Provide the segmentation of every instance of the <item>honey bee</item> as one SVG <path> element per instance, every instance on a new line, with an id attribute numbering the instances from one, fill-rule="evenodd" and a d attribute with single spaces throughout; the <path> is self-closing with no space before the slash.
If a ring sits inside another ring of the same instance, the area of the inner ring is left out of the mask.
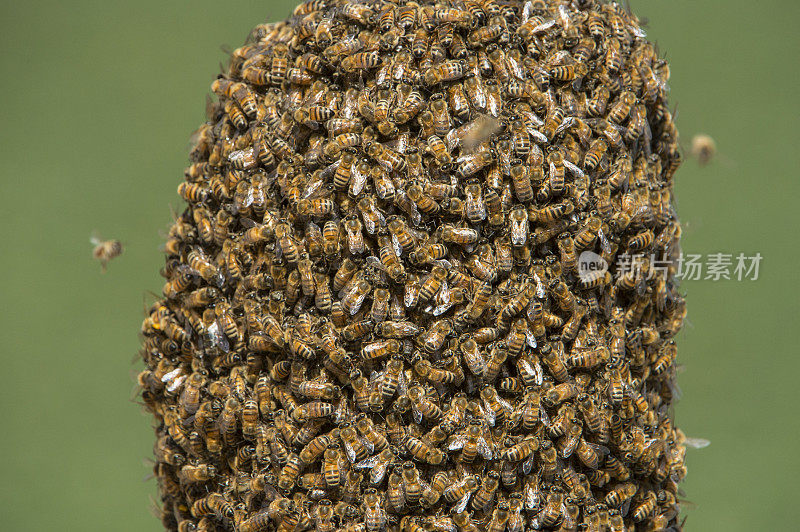
<path id="1" fill-rule="evenodd" d="M 427 419 L 434 423 L 442 417 L 442 410 L 426 396 L 423 387 L 416 386 L 409 389 L 407 394 L 412 406 L 413 415 L 419 424 L 423 419 Z"/>
<path id="2" fill-rule="evenodd" d="M 102 240 L 97 234 L 93 234 L 90 239 L 90 243 L 94 246 L 93 251 L 93 255 L 94 259 L 100 262 L 103 274 L 107 271 L 107 266 L 108 262 L 122 254 L 124 249 L 122 243 L 118 240 Z"/>
<path id="3" fill-rule="evenodd" d="M 575 80 L 575 79 L 584 77 L 588 72 L 587 66 L 583 63 L 577 63 L 575 64 L 563 65 L 555 66 L 549 70 L 550 79 L 560 82 L 569 82 Z"/>
<path id="4" fill-rule="evenodd" d="M 452 384 L 458 381 L 458 377 L 454 372 L 440 369 L 432 366 L 428 360 L 424 359 L 421 359 L 414 363 L 414 371 L 422 377 L 436 384 Z"/>
<path id="5" fill-rule="evenodd" d="M 386 525 L 387 519 L 385 511 L 382 506 L 380 497 L 376 489 L 370 488 L 364 491 L 363 498 L 364 518 L 367 532 L 377 532 L 384 529 Z"/>
<path id="6" fill-rule="evenodd" d="M 428 215 L 436 214 L 440 209 L 440 205 L 432 198 L 428 195 L 424 193 L 422 188 L 418 185 L 412 185 L 407 190 L 407 194 L 409 199 L 414 202 L 419 211 Z"/>
<path id="7" fill-rule="evenodd" d="M 509 229 L 512 247 L 522 247 L 526 245 L 529 233 L 528 216 L 527 210 L 521 206 L 516 206 L 509 214 Z"/>
<path id="8" fill-rule="evenodd" d="M 257 114 L 257 104 L 256 97 L 244 83 L 231 81 L 223 78 L 219 78 L 212 83 L 211 90 L 217 94 L 221 98 L 231 98 L 238 104 L 248 117 L 254 118 Z"/>
<path id="9" fill-rule="evenodd" d="M 498 472 L 494 471 L 489 471 L 486 476 L 483 477 L 480 488 L 474 493 L 471 501 L 471 505 L 474 510 L 482 511 L 488 508 L 494 500 L 496 492 L 499 486 L 499 482 L 500 476 Z"/>
<path id="10" fill-rule="evenodd" d="M 611 507 L 619 507 L 626 501 L 634 497 L 634 496 L 638 490 L 638 486 L 634 483 L 624 483 L 616 486 L 608 492 L 605 498 L 605 503 Z"/>
<path id="11" fill-rule="evenodd" d="M 200 464 L 198 465 L 184 465 L 178 473 L 178 480 L 183 484 L 203 483 L 208 481 L 217 475 L 217 470 L 213 465 L 207 464 Z"/>
<path id="12" fill-rule="evenodd" d="M 329 488 L 336 488 L 341 484 L 344 470 L 342 469 L 343 461 L 340 450 L 337 444 L 330 444 L 324 452 L 322 470 L 325 481 Z"/>
<path id="13" fill-rule="evenodd" d="M 649 247 L 650 247 L 653 242 L 654 238 L 653 232 L 649 229 L 641 232 L 631 237 L 628 243 L 628 248 L 633 251 L 640 251 Z"/>
<path id="14" fill-rule="evenodd" d="M 525 439 L 515 444 L 504 449 L 501 456 L 505 460 L 516 462 L 520 462 L 532 455 L 532 453 L 539 449 L 540 443 L 536 437 L 526 437 Z"/>
<path id="15" fill-rule="evenodd" d="M 376 142 L 368 142 L 364 147 L 367 154 L 377 162 L 390 171 L 401 171 L 406 167 L 405 159 L 397 153 Z"/>
<path id="16" fill-rule="evenodd" d="M 340 68 L 345 72 L 354 72 L 357 70 L 365 70 L 378 67 L 381 63 L 380 57 L 377 51 L 370 52 L 363 52 L 355 53 L 344 58 L 339 64 Z"/>
<path id="17" fill-rule="evenodd" d="M 319 418 L 331 416 L 334 411 L 334 407 L 332 404 L 320 401 L 313 401 L 299 406 L 292 411 L 292 417 L 296 422 L 304 423 L 310 419 L 315 418 Z"/>
<path id="18" fill-rule="evenodd" d="M 426 85 L 431 86 L 445 82 L 454 81 L 464 78 L 467 73 L 467 65 L 465 61 L 461 60 L 450 60 L 431 67 L 423 74 L 423 80 Z"/>
<path id="19" fill-rule="evenodd" d="M 698 162 L 699 166 L 705 166 L 713 159 L 716 153 L 716 143 L 713 138 L 705 134 L 697 134 L 692 138 L 691 145 L 691 154 Z"/>

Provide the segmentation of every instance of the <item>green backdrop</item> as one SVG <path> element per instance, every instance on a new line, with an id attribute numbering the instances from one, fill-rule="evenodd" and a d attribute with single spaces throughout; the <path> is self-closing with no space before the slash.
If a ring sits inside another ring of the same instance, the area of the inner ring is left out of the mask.
<path id="1" fill-rule="evenodd" d="M 181 207 L 175 191 L 185 165 L 189 135 L 204 118 L 204 98 L 224 56 L 219 45 L 239 46 L 255 23 L 282 18 L 292 7 L 289 2 L 212 1 L 62 2 L 40 0 L 4 4 L 0 10 L 0 202 L 0 354 L 0 413 L 4 435 L 0 439 L 0 529 L 20 531 L 73 530 L 156 530 L 160 527 L 148 510 L 156 486 L 146 478 L 152 441 L 150 421 L 133 401 L 139 326 L 147 291 L 160 291 L 161 242 L 170 220 L 170 205 Z M 677 408 L 677 421 L 689 435 L 711 439 L 710 448 L 689 452 L 686 497 L 697 506 L 686 510 L 688 530 L 789 530 L 796 526 L 795 505 L 800 480 L 799 419 L 794 395 L 800 368 L 798 353 L 798 174 L 798 67 L 800 4 L 793 1 L 645 0 L 633 2 L 634 11 L 650 20 L 648 32 L 672 62 L 672 94 L 685 147 L 697 131 L 714 135 L 722 155 L 706 169 L 689 160 L 677 174 L 679 211 L 684 224 L 684 250 L 689 253 L 763 254 L 758 281 L 686 281 L 690 320 L 679 339 L 683 399 Z M 124 241 L 127 250 L 102 276 L 87 239 L 93 228 Z"/>

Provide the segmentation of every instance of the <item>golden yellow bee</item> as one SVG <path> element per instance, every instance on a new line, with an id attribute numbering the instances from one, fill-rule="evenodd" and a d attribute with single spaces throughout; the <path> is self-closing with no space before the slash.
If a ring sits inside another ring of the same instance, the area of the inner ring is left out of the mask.
<path id="1" fill-rule="evenodd" d="M 464 77 L 467 73 L 467 66 L 465 61 L 461 60 L 449 60 L 430 68 L 424 73 L 423 78 L 426 85 L 431 86 L 445 82 L 458 80 Z"/>
<path id="2" fill-rule="evenodd" d="M 344 58 L 340 63 L 340 68 L 346 72 L 353 72 L 357 70 L 362 70 L 374 68 L 381 64 L 381 60 L 377 51 L 371 52 L 361 52 L 350 55 Z"/>
<path id="3" fill-rule="evenodd" d="M 107 271 L 107 266 L 108 262 L 122 254 L 124 250 L 122 243 L 118 240 L 102 240 L 97 234 L 93 234 L 90 238 L 90 243 L 94 246 L 93 251 L 93 257 L 100 262 L 103 274 Z"/>
<path id="4" fill-rule="evenodd" d="M 614 507 L 618 507 L 622 505 L 622 503 L 631 498 L 636 494 L 638 487 L 635 483 L 625 483 L 616 486 L 608 492 L 605 498 L 605 503 L 609 506 Z"/>

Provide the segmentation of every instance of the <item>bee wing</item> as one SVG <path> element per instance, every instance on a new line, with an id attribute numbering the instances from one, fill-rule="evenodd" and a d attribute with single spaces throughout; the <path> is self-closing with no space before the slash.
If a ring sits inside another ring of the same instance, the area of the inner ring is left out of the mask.
<path id="1" fill-rule="evenodd" d="M 346 399 L 342 398 L 339 403 L 335 412 L 334 413 L 334 420 L 337 424 L 343 422 L 351 417 L 348 407 Z"/>
<path id="2" fill-rule="evenodd" d="M 546 290 L 544 286 L 544 284 L 537 274 L 533 274 L 536 281 L 536 293 L 535 295 L 539 298 L 544 298 L 546 295 Z"/>
<path id="3" fill-rule="evenodd" d="M 439 305 L 435 308 L 429 307 L 425 310 L 430 313 L 434 316 L 438 316 L 443 314 L 453 306 L 449 303 Z"/>
<path id="4" fill-rule="evenodd" d="M 442 282 L 442 283 L 438 294 L 442 303 L 446 304 L 450 302 L 450 292 L 448 284 L 446 280 Z"/>
<path id="5" fill-rule="evenodd" d="M 320 179 L 308 183 L 301 197 L 302 199 L 306 199 L 311 198 L 321 187 L 325 183 Z"/>
<path id="6" fill-rule="evenodd" d="M 230 351 L 230 347 L 229 343 L 227 339 L 221 331 L 217 321 L 214 321 L 207 329 L 207 334 L 212 344 L 219 347 L 223 352 L 227 353 Z"/>
<path id="7" fill-rule="evenodd" d="M 375 255 L 370 255 L 365 258 L 365 264 L 369 266 L 373 267 L 382 271 L 385 271 L 385 267 L 378 257 L 374 256 Z"/>
<path id="8" fill-rule="evenodd" d="M 527 0 L 523 6 L 521 17 L 521 23 L 523 24 L 527 22 L 531 17 L 533 13 L 533 3 L 529 0 Z"/>
<path id="9" fill-rule="evenodd" d="M 538 408 L 539 406 L 540 419 L 542 423 L 545 427 L 549 427 L 551 425 L 551 421 L 548 414 L 547 415 L 546 409 L 541 406 L 539 403 Z"/>
<path id="10" fill-rule="evenodd" d="M 533 369 L 534 381 L 537 385 L 541 386 L 543 382 L 543 371 L 541 365 L 537 359 L 533 365 Z"/>
<path id="11" fill-rule="evenodd" d="M 241 224 L 246 228 L 250 228 L 257 227 L 260 225 L 251 219 L 246 217 L 240 217 L 239 219 Z"/>
<path id="12" fill-rule="evenodd" d="M 415 404 L 412 404 L 412 412 L 414 421 L 418 424 L 421 424 L 423 420 L 423 415 L 421 411 L 417 408 Z"/>
<path id="13" fill-rule="evenodd" d="M 170 382 L 167 387 L 167 391 L 171 393 L 176 393 L 178 389 L 182 386 L 184 382 L 187 377 L 186 375 L 181 375 Z"/>
<path id="14" fill-rule="evenodd" d="M 482 398 L 483 402 L 483 407 L 481 407 L 482 412 L 485 419 L 490 426 L 494 427 L 496 420 L 495 415 L 493 411 L 486 402 L 486 400 Z"/>
<path id="15" fill-rule="evenodd" d="M 522 464 L 522 468 L 523 474 L 527 475 L 530 474 L 534 464 L 535 453 L 531 453 L 531 454 L 527 460 Z"/>
<path id="16" fill-rule="evenodd" d="M 352 170 L 351 174 L 352 178 L 350 184 L 350 194 L 354 196 L 358 196 L 362 191 L 367 180 L 368 174 L 359 170 L 359 165 L 355 165 Z"/>
<path id="17" fill-rule="evenodd" d="M 555 132 L 555 136 L 557 136 L 570 127 L 574 124 L 574 117 L 570 116 L 566 116 L 562 121 L 557 128 Z"/>
<path id="18" fill-rule="evenodd" d="M 553 27 L 556 23 L 556 20 L 552 19 L 539 24 L 531 30 L 532 35 L 533 34 L 541 33 L 546 31 Z"/>
<path id="19" fill-rule="evenodd" d="M 565 159 L 564 161 L 564 165 L 574 176 L 582 179 L 585 178 L 585 173 L 577 166 L 570 162 Z"/>
<path id="20" fill-rule="evenodd" d="M 365 460 L 360 461 L 356 464 L 353 464 L 353 467 L 357 469 L 368 469 L 377 465 L 380 460 L 381 456 L 376 454 L 375 456 L 371 456 Z"/>
<path id="21" fill-rule="evenodd" d="M 514 410 L 513 409 L 510 403 L 498 395 L 497 399 L 503 409 L 508 413 L 512 412 Z"/>
<path id="22" fill-rule="evenodd" d="M 404 372 L 401 371 L 399 375 L 398 382 L 398 387 L 397 392 L 399 396 L 407 395 L 407 382 L 405 377 Z"/>
<path id="23" fill-rule="evenodd" d="M 384 372 L 379 372 L 373 371 L 370 376 L 369 383 L 370 386 L 372 387 L 381 382 L 383 378 L 384 374 Z"/>
<path id="24" fill-rule="evenodd" d="M 401 257 L 403 249 L 396 235 L 397 234 L 392 233 L 391 238 L 392 244 L 395 254 L 397 257 Z"/>
<path id="25" fill-rule="evenodd" d="M 464 511 L 471 497 L 472 493 L 473 492 L 469 492 L 463 496 L 461 500 L 457 503 L 453 510 L 456 513 L 460 513 Z"/>
<path id="26" fill-rule="evenodd" d="M 701 449 L 709 446 L 711 442 L 707 439 L 687 437 L 683 443 L 688 447 L 696 449 Z"/>
<path id="27" fill-rule="evenodd" d="M 539 507 L 540 503 L 540 497 L 537 491 L 533 487 L 530 483 L 527 483 L 524 490 L 524 505 L 527 510 L 533 510 Z"/>
<path id="28" fill-rule="evenodd" d="M 407 282 L 405 285 L 404 296 L 404 303 L 406 307 L 411 307 L 415 305 L 417 300 L 419 287 L 416 283 Z"/>
<path id="29" fill-rule="evenodd" d="M 621 516 L 622 515 L 627 515 L 628 513 L 633 499 L 631 498 L 627 498 L 620 509 Z"/>
<path id="30" fill-rule="evenodd" d="M 389 465 L 389 461 L 385 461 L 375 465 L 372 469 L 370 473 L 370 479 L 371 483 L 376 484 L 380 484 L 384 477 Z"/>
<path id="31" fill-rule="evenodd" d="M 455 450 L 459 450 L 463 448 L 464 444 L 467 440 L 466 435 L 460 434 L 450 439 L 452 440 L 450 442 L 448 445 L 448 450 L 454 451 Z"/>
<path id="32" fill-rule="evenodd" d="M 530 133 L 532 139 L 540 144 L 546 144 L 550 142 L 545 134 L 538 130 L 529 128 L 527 133 Z"/>
<path id="33" fill-rule="evenodd" d="M 351 444 L 345 440 L 344 445 L 346 453 L 346 454 L 350 462 L 353 463 L 356 461 L 356 457 L 357 455 Z"/>
<path id="34" fill-rule="evenodd" d="M 370 454 L 374 452 L 374 445 L 372 442 L 365 438 L 364 439 L 361 435 L 357 436 L 362 445 L 368 450 Z"/>
<path id="35" fill-rule="evenodd" d="M 93 230 L 90 236 L 90 243 L 95 246 L 102 245 L 103 241 L 97 230 Z"/>
<path id="36" fill-rule="evenodd" d="M 493 456 L 492 450 L 484 437 L 480 437 L 477 442 L 477 447 L 478 451 L 485 460 L 492 460 Z"/>
<path id="37" fill-rule="evenodd" d="M 526 341 L 529 346 L 534 349 L 537 347 L 537 342 L 535 337 L 533 333 L 530 328 L 527 328 L 525 332 L 526 337 Z"/>
<path id="38" fill-rule="evenodd" d="M 428 518 L 431 529 L 434 530 L 446 532 L 455 532 L 458 530 L 455 525 L 449 517 L 443 516 L 444 517 L 432 518 Z"/>

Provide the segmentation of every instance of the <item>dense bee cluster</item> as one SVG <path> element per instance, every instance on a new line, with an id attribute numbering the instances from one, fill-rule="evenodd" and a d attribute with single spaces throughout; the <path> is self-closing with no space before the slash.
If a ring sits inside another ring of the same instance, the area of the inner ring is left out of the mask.
<path id="1" fill-rule="evenodd" d="M 144 402 L 157 419 L 156 467 L 166 528 L 174 530 L 382 531 L 678 530 L 678 484 L 685 474 L 683 434 L 673 426 L 675 342 L 686 309 L 673 281 L 680 229 L 672 204 L 672 178 L 680 162 L 675 128 L 665 101 L 669 71 L 631 14 L 616 4 L 593 0 L 408 2 L 315 0 L 301 4 L 287 22 L 259 25 L 212 87 L 219 98 L 197 136 L 180 195 L 189 203 L 169 233 L 163 295 L 143 323 L 145 371 L 139 376 Z M 579 255 L 591 251 L 610 265 L 608 271 L 579 271 Z"/>

